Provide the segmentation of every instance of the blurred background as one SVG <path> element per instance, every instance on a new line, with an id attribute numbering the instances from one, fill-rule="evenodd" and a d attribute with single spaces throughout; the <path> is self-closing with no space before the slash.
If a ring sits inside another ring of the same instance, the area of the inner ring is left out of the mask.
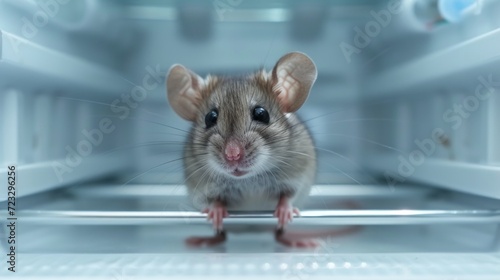
<path id="1" fill-rule="evenodd" d="M 464 80 L 453 76 L 448 81 L 439 78 L 458 72 L 481 60 L 494 59 L 496 53 L 481 57 L 490 42 L 482 42 L 433 59 L 428 55 L 444 50 L 497 28 L 500 23 L 495 14 L 498 8 L 495 1 L 248 1 L 241 0 L 191 1 L 126 1 L 2 0 L 1 4 L 2 56 L 2 97 L 5 108 L 3 150 L 0 161 L 27 164 L 64 160 L 67 155 L 86 155 L 81 164 L 92 163 L 94 156 L 102 156 L 102 164 L 88 164 L 102 170 L 103 175 L 132 169 L 137 173 L 126 173 L 125 179 L 178 156 L 184 133 L 154 122 L 165 123 L 185 131 L 190 125 L 173 114 L 166 101 L 164 77 L 171 64 L 181 63 L 203 76 L 207 74 L 239 74 L 252 72 L 261 67 L 271 68 L 280 56 L 289 51 L 306 52 L 317 64 L 319 76 L 310 98 L 300 113 L 310 126 L 319 147 L 329 150 L 321 152 L 319 182 L 354 182 L 368 179 L 363 169 L 375 169 L 378 177 L 387 169 L 395 170 L 400 162 L 381 164 L 377 154 L 372 165 L 373 153 L 409 155 L 416 147 L 413 140 L 430 138 L 433 129 L 443 126 L 446 145 L 439 144 L 430 157 L 478 163 L 498 163 L 500 153 L 495 144 L 498 132 L 482 132 L 478 123 L 486 123 L 486 105 L 478 107 L 478 112 L 467 118 L 459 131 L 449 127 L 458 120 L 444 121 L 442 115 L 457 102 L 461 101 L 478 82 L 473 75 Z M 172 183 L 181 180 L 179 160 L 156 168 L 136 179 Z M 62 177 L 66 184 L 86 178 L 86 168 L 66 169 L 56 163 L 58 171 L 45 175 L 53 187 Z M 84 129 L 91 135 L 106 115 L 117 130 L 103 136 L 102 143 L 87 145 Z M 91 152 L 77 152 L 79 143 Z M 452 66 L 463 58 L 465 66 Z M 169 144 L 156 142 L 165 140 L 178 142 Z M 422 176 L 411 175 L 412 179 L 423 180 Z M 425 88 L 438 79 L 432 88 Z"/>

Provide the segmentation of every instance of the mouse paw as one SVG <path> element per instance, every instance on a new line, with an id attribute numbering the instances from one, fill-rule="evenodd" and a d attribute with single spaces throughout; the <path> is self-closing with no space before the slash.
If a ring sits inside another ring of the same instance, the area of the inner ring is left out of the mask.
<path id="1" fill-rule="evenodd" d="M 218 231 L 222 230 L 223 226 L 223 218 L 228 216 L 228 213 L 226 208 L 222 203 L 218 202 L 214 202 L 210 207 L 205 209 L 202 213 L 207 213 L 207 220 L 212 221 L 214 229 L 218 230 Z"/>
<path id="2" fill-rule="evenodd" d="M 282 228 L 287 224 L 293 220 L 294 213 L 296 215 L 300 215 L 300 213 L 299 209 L 294 207 L 289 204 L 287 199 L 283 198 L 279 200 L 279 202 L 277 207 L 274 213 L 274 216 L 278 218 L 278 228 Z"/>
<path id="3" fill-rule="evenodd" d="M 275 238 L 277 242 L 288 247 L 301 248 L 313 248 L 317 247 L 321 244 L 320 240 L 311 238 L 302 238 L 298 237 L 288 236 L 285 234 L 280 230 L 279 229 L 276 233 Z"/>
<path id="4" fill-rule="evenodd" d="M 206 237 L 191 237 L 186 239 L 185 241 L 188 246 L 199 247 L 205 245 L 209 246 L 213 246 L 222 243 L 226 240 L 226 236 L 225 232 L 220 232 L 215 235 L 216 236 Z"/>

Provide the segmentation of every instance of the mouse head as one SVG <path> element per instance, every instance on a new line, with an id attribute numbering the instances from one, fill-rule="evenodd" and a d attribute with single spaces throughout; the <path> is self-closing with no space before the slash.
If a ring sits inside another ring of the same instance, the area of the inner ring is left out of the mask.
<path id="1" fill-rule="evenodd" d="M 249 76 L 236 78 L 208 76 L 204 79 L 181 65 L 172 66 L 167 75 L 167 94 L 170 105 L 178 115 L 194 124 L 194 128 L 187 147 L 201 164 L 205 164 L 217 173 L 236 178 L 244 178 L 264 172 L 272 167 L 280 166 L 279 162 L 284 160 L 277 155 L 286 154 L 290 148 L 291 134 L 291 114 L 303 105 L 317 76 L 316 68 L 312 60 L 303 53 L 294 52 L 287 54 L 279 59 L 271 73 L 262 70 Z"/>

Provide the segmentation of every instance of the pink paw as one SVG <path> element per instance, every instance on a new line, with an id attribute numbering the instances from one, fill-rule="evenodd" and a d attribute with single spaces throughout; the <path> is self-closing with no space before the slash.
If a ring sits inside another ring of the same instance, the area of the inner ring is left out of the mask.
<path id="1" fill-rule="evenodd" d="M 321 244 L 318 240 L 314 239 L 301 239 L 291 238 L 284 236 L 279 236 L 275 238 L 278 242 L 288 247 L 299 248 L 313 248 L 317 247 Z"/>
<path id="2" fill-rule="evenodd" d="M 207 208 L 201 212 L 206 213 L 207 213 L 207 220 L 212 221 L 214 229 L 218 230 L 219 231 L 223 229 L 223 218 L 228 216 L 228 214 L 227 210 L 224 205 L 220 204 L 222 203 L 215 202 L 208 208 Z"/>
<path id="3" fill-rule="evenodd" d="M 274 216 L 278 218 L 278 228 L 280 229 L 284 227 L 286 225 L 293 220 L 293 217 L 295 213 L 298 217 L 300 214 L 298 208 L 293 207 L 287 203 L 279 203 L 274 213 Z"/>
<path id="4" fill-rule="evenodd" d="M 213 246 L 222 243 L 226 240 L 226 234 L 223 232 L 219 232 L 221 233 L 217 233 L 215 236 L 209 237 L 191 237 L 187 239 L 185 241 L 188 246 L 199 247 L 204 246 L 202 245 Z"/>

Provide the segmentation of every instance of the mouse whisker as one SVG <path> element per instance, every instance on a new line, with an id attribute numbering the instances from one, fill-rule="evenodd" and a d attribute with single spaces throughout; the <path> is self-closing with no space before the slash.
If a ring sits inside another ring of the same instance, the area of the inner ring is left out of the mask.
<path id="1" fill-rule="evenodd" d="M 278 184 L 279 181 L 272 169 L 273 168 L 264 168 L 263 166 L 259 165 L 255 167 L 257 168 L 256 169 L 257 177 L 262 178 L 261 180 L 264 181 L 269 178 L 264 175 L 266 174 L 270 174 L 274 179 L 274 183 L 272 184 L 273 186 L 277 184 Z M 272 167 L 276 166 L 272 163 L 270 163 L 271 167 Z M 267 192 L 268 190 L 269 195 L 271 194 L 271 190 L 268 189 Z"/>
<path id="2" fill-rule="evenodd" d="M 274 123 L 277 123 L 281 121 L 285 122 L 286 120 L 286 114 L 283 114 L 283 115 L 279 117 L 279 118 L 274 121 Z M 261 132 L 262 133 L 266 131 L 269 127 L 271 127 L 273 123 L 269 123 Z"/>
<path id="3" fill-rule="evenodd" d="M 144 175 L 159 167 L 175 162 L 181 160 L 185 159 L 187 157 L 182 157 L 180 158 L 174 159 L 157 165 L 135 176 L 121 185 L 121 186 L 125 186 L 126 185 L 135 179 Z"/>
<path id="4" fill-rule="evenodd" d="M 89 114 L 90 116 L 97 117 L 103 117 L 115 119 L 119 119 L 121 121 L 119 122 L 132 121 L 138 121 L 150 123 L 158 125 L 165 127 L 183 132 L 184 134 L 165 133 L 167 132 L 164 133 L 167 134 L 184 137 L 191 134 L 191 132 L 186 130 L 181 129 L 176 127 L 153 121 L 134 117 L 126 117 L 128 118 L 122 120 L 120 116 L 105 114 Z M 155 132 L 157 132 L 156 129 Z"/>
<path id="5" fill-rule="evenodd" d="M 187 133 L 187 135 L 191 134 L 191 131 L 182 129 L 169 125 L 165 124 L 160 122 L 143 119 L 133 117 L 128 119 L 142 121 L 147 122 L 153 124 L 154 124 L 165 127 L 179 131 L 186 133 Z"/>
<path id="6" fill-rule="evenodd" d="M 277 137 L 277 136 L 272 137 L 272 140 L 270 141 L 265 142 L 264 145 L 268 146 L 281 147 L 290 147 L 290 142 L 289 144 L 290 138 L 288 135 L 283 135 L 285 136 L 281 136 Z M 280 143 L 285 143 L 283 146 L 275 145 Z"/>
<path id="7" fill-rule="evenodd" d="M 203 165 L 199 168 L 195 170 L 193 174 L 186 178 L 182 177 L 181 181 L 177 181 L 176 186 L 173 191 L 174 192 L 178 190 L 186 184 L 186 180 L 187 180 L 194 174 L 200 170 L 207 165 Z M 198 162 L 196 162 L 188 166 L 182 166 L 178 167 L 175 171 L 179 170 L 179 169 L 183 170 L 186 168 L 191 168 L 191 167 L 196 165 L 200 163 Z M 208 155 L 208 153 L 204 153 L 202 154 L 198 154 L 194 156 L 201 156 Z M 165 177 L 167 177 L 171 174 L 166 172 Z M 159 184 L 163 185 L 165 183 L 166 179 Z M 163 209 L 165 210 L 168 203 L 166 203 Z M 181 203 L 180 201 L 179 204 Z"/>
<path id="8" fill-rule="evenodd" d="M 152 141 L 150 142 L 140 143 L 132 145 L 123 146 L 114 148 L 103 152 L 102 154 L 105 155 L 118 151 L 122 150 L 126 150 L 135 148 L 148 147 L 146 146 L 169 145 L 184 145 L 184 143 L 180 141 Z"/>
<path id="9" fill-rule="evenodd" d="M 61 96 L 56 96 L 53 98 L 67 100 L 93 104 L 100 105 L 108 107 L 115 108 L 118 106 L 113 106 L 112 104 L 108 103 L 91 100 L 88 99 L 76 98 Z"/>
<path id="10" fill-rule="evenodd" d="M 327 162 L 325 162 L 323 163 L 330 167 L 338 171 L 356 183 L 362 186 L 363 184 L 357 180 L 353 177 L 348 174 L 339 168 L 335 166 L 334 165 Z"/>
<path id="11" fill-rule="evenodd" d="M 302 124 L 303 123 L 309 122 L 313 120 L 342 112 L 345 112 L 353 109 L 339 109 L 341 110 L 337 110 L 322 114 L 308 119 L 302 120 Z M 394 100 L 394 99 L 390 97 L 378 101 L 368 102 L 363 105 L 364 106 L 373 106 L 391 102 L 395 101 Z"/>
<path id="12" fill-rule="evenodd" d="M 396 119 L 384 118 L 355 118 L 353 119 L 348 119 L 332 121 L 328 123 L 329 125 L 338 123 L 351 122 L 355 122 L 360 121 L 358 122 L 369 121 L 376 121 L 385 122 L 404 123 L 401 121 Z M 309 127 L 311 127 L 310 125 Z"/>
<path id="13" fill-rule="evenodd" d="M 187 135 L 183 134 L 179 134 L 166 131 L 153 129 L 151 130 L 140 132 L 143 133 L 146 135 L 156 136 L 161 135 L 162 137 L 165 135 L 174 137 L 173 136 L 181 137 L 183 140 L 185 139 Z"/>
<path id="14" fill-rule="evenodd" d="M 316 135 L 330 135 L 337 136 L 346 137 L 354 139 L 363 141 L 382 147 L 395 151 L 399 153 L 403 154 L 404 152 L 394 147 L 381 143 L 378 142 L 367 138 L 354 136 L 352 135 L 337 133 L 321 133 Z"/>
<path id="15" fill-rule="evenodd" d="M 205 178 L 209 175 L 210 175 L 211 172 L 214 172 L 209 167 L 208 165 L 204 165 L 207 167 L 205 171 L 200 177 L 200 179 L 199 179 L 197 184 L 195 185 L 193 193 L 194 192 L 195 194 L 201 182 L 206 183 L 204 182 L 203 182 Z"/>
<path id="16" fill-rule="evenodd" d="M 315 147 L 316 150 L 319 150 L 327 152 L 335 155 L 351 163 L 359 170 L 365 175 L 371 179 L 375 182 L 377 182 L 377 180 L 366 172 L 364 170 L 360 165 L 351 159 L 343 155 L 332 150 L 322 148 L 318 147 Z"/>
<path id="17" fill-rule="evenodd" d="M 208 164 L 203 164 L 198 168 L 194 170 L 196 171 L 193 171 L 190 175 L 183 179 L 183 183 L 186 183 L 186 181 L 199 171 L 208 166 Z M 185 167 L 185 169 L 191 168 L 192 167 L 200 163 L 198 162 L 194 162 L 194 163 L 190 165 Z"/>
<path id="18" fill-rule="evenodd" d="M 78 98 L 74 98 L 61 96 L 58 96 L 54 98 L 60 99 L 89 103 L 99 105 L 112 107 L 110 108 L 118 108 L 120 107 L 112 104 L 113 103 L 108 103 L 91 100 Z M 161 118 L 159 119 L 164 119 L 166 116 L 155 113 L 140 107 L 138 108 L 133 108 L 133 110 L 138 110 L 149 114 Z"/>
<path id="19" fill-rule="evenodd" d="M 272 156 L 273 160 L 279 161 L 277 162 L 288 166 L 294 168 L 294 166 L 289 163 L 283 160 L 287 159 L 291 159 L 288 157 L 283 156 L 276 155 Z M 267 156 L 271 157 L 271 154 L 268 154 L 260 153 L 264 155 L 269 155 Z M 282 160 L 279 159 L 284 159 Z"/>
<path id="20" fill-rule="evenodd" d="M 363 185 L 362 184 L 351 176 L 346 173 L 340 169 L 332 165 L 327 163 L 328 166 L 332 167 L 343 174 L 344 175 L 351 179 L 355 182 L 361 185 Z M 287 152 L 291 153 L 298 154 L 309 157 L 314 158 L 313 156 L 304 153 L 292 151 L 288 150 Z M 327 151 L 329 150 L 324 150 Z M 329 151 L 332 152 L 334 151 Z"/>
<path id="21" fill-rule="evenodd" d="M 206 166 L 204 165 L 201 166 L 197 168 L 188 176 L 187 177 L 185 176 L 180 180 L 177 182 L 181 185 L 186 185 L 189 179 L 190 178 L 200 171 Z M 197 164 L 193 164 L 189 166 L 192 167 L 196 165 Z M 183 168 L 186 169 L 186 167 Z"/>
<path id="22" fill-rule="evenodd" d="M 175 127 L 161 122 L 155 121 L 150 120 L 136 117 L 128 117 L 122 120 L 120 117 L 121 116 L 111 115 L 98 115 L 103 117 L 116 118 L 121 120 L 119 121 L 128 121 L 128 120 L 145 122 L 157 125 L 175 130 L 186 133 L 184 136 L 187 135 L 191 134 L 191 131 Z"/>

